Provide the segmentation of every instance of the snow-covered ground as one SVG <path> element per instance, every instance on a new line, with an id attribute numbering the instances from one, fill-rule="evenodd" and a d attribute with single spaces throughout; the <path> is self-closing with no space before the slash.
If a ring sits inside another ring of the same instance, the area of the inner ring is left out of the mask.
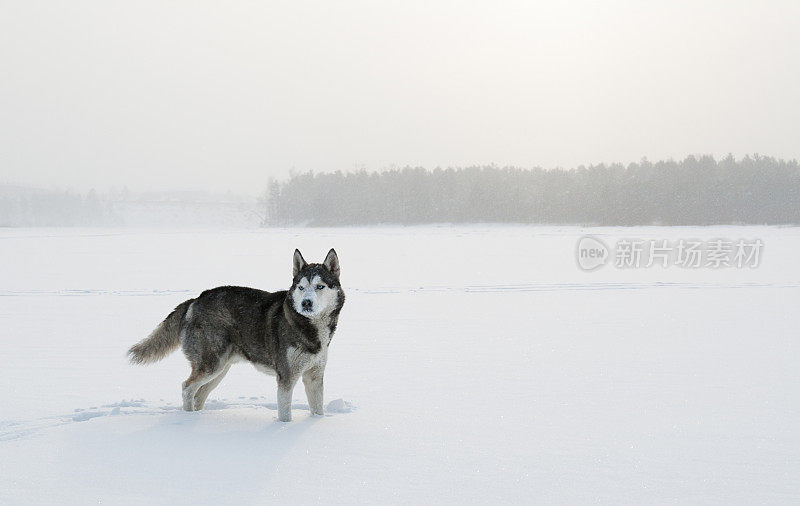
<path id="1" fill-rule="evenodd" d="M 792 228 L 728 227 L 698 228 L 602 228 L 501 226 L 211 231 L 68 229 L 0 229 L 0 504 L 151 504 L 301 502 L 378 503 L 800 503 L 800 230 Z M 325 380 L 328 417 L 309 418 L 303 387 L 295 389 L 294 422 L 276 422 L 276 381 L 245 364 L 237 365 L 212 394 L 205 412 L 180 412 L 180 386 L 189 369 L 180 351 L 148 368 L 127 365 L 125 350 L 148 333 L 178 303 L 209 287 L 230 283 L 278 290 L 289 286 L 292 250 L 298 246 L 309 261 L 320 261 L 332 245 L 339 252 L 347 300 L 331 350 Z M 578 269 L 575 259 L 576 242 L 589 233 L 612 245 L 620 238 L 665 239 L 762 239 L 761 265 L 756 269 L 602 268 L 592 273 Z"/>

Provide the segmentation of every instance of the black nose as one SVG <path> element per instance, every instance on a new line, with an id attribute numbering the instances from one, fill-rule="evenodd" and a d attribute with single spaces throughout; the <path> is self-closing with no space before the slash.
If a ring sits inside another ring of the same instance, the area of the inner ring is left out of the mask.
<path id="1" fill-rule="evenodd" d="M 305 300 L 302 300 L 301 305 L 302 309 L 306 310 L 310 310 L 311 309 L 313 304 L 311 300 L 307 299 L 303 299 Z"/>

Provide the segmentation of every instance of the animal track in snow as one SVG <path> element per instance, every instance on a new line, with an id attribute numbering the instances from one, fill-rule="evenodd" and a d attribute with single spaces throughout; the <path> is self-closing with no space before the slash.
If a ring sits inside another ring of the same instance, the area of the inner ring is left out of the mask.
<path id="1" fill-rule="evenodd" d="M 95 418 L 111 416 L 132 416 L 137 415 L 151 416 L 174 412 L 184 413 L 181 406 L 170 403 L 156 405 L 150 404 L 143 399 L 131 399 L 86 409 L 77 407 L 72 413 L 61 415 L 50 416 L 29 420 L 12 420 L 0 421 L 0 442 L 19 439 L 41 431 L 69 424 L 88 421 Z M 277 402 L 250 402 L 238 400 L 236 401 L 208 399 L 203 411 L 217 411 L 230 408 L 263 409 L 277 412 Z M 356 408 L 353 404 L 343 399 L 339 398 L 328 403 L 325 408 L 326 416 L 353 412 Z M 307 403 L 292 403 L 292 410 L 310 411 Z M 185 413 L 190 416 L 195 414 Z"/>

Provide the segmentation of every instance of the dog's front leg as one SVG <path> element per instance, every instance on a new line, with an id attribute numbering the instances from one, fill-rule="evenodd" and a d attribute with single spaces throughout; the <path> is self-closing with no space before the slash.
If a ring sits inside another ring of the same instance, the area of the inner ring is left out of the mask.
<path id="1" fill-rule="evenodd" d="M 323 380 L 324 370 L 320 368 L 316 367 L 305 372 L 302 377 L 309 405 L 310 410 L 313 415 L 323 415 Z"/>
<path id="2" fill-rule="evenodd" d="M 278 377 L 278 419 L 282 422 L 290 422 L 292 418 L 291 412 L 292 396 L 293 389 L 298 378 L 294 377 L 284 378 Z"/>

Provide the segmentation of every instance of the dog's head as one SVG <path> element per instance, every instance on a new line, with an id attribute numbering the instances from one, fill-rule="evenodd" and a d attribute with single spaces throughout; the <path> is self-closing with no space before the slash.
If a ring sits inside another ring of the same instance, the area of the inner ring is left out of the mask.
<path id="1" fill-rule="evenodd" d="M 337 253 L 331 248 L 322 264 L 307 264 L 299 250 L 295 250 L 293 261 L 293 283 L 289 292 L 292 306 L 297 313 L 313 319 L 326 317 L 340 309 L 344 299 L 339 279 L 340 273 L 340 266 Z"/>

